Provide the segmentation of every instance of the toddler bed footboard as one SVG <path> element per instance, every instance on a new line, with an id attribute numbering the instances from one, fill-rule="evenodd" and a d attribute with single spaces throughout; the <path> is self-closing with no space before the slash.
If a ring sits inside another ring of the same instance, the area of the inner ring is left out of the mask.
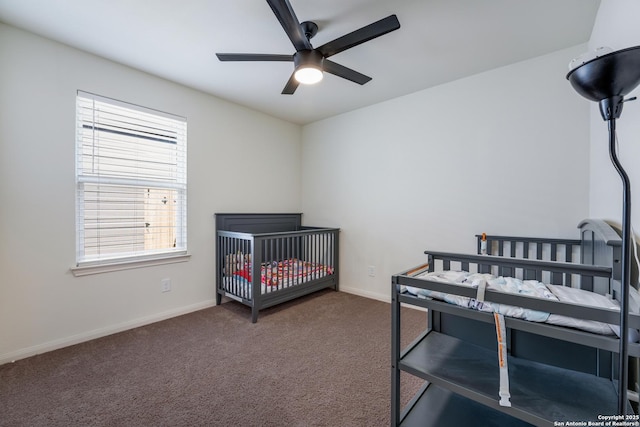
<path id="1" fill-rule="evenodd" d="M 216 272 L 218 305 L 223 295 L 252 307 L 252 323 L 257 321 L 259 310 L 330 287 L 338 291 L 338 239 L 339 229 L 301 226 L 301 214 L 216 214 L 217 230 L 217 265 Z"/>

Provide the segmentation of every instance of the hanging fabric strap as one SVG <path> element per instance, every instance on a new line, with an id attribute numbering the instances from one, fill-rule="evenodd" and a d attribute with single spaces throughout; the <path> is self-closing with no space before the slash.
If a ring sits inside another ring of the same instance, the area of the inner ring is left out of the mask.
<path id="1" fill-rule="evenodd" d="M 486 286 L 487 286 L 485 280 L 481 280 L 479 284 L 478 285 L 477 291 L 476 300 L 480 302 L 484 302 Z"/>
<path id="2" fill-rule="evenodd" d="M 500 373 L 500 383 L 499 392 L 500 400 L 499 402 L 500 406 L 511 407 L 510 399 L 508 370 L 506 336 L 506 330 L 504 320 L 504 315 L 494 312 L 494 317 L 496 329 L 498 348 L 498 357 Z"/>

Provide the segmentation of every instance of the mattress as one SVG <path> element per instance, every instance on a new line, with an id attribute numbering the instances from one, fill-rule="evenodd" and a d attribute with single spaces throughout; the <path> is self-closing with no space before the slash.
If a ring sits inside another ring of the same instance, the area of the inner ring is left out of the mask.
<path id="1" fill-rule="evenodd" d="M 444 282 L 474 288 L 484 287 L 491 290 L 530 296 L 551 300 L 602 308 L 620 309 L 619 303 L 603 295 L 575 288 L 558 285 L 545 284 L 535 280 L 522 280 L 510 277 L 495 276 L 490 274 L 473 273 L 447 270 L 436 272 L 425 272 L 414 276 L 423 279 Z M 535 322 L 541 322 L 578 329 L 593 333 L 605 335 L 619 335 L 619 326 L 590 320 L 578 319 L 550 313 L 470 298 L 452 294 L 447 294 L 420 288 L 407 286 L 405 291 L 418 297 L 425 298 L 431 298 L 457 305 L 481 311 L 497 313 L 507 316 Z M 637 298 L 637 291 L 632 288 L 632 299 Z"/>
<path id="2" fill-rule="evenodd" d="M 261 293 L 263 294 L 298 285 L 333 274 L 333 268 L 326 265 L 293 258 L 284 260 L 261 264 Z M 249 261 L 244 263 L 238 268 L 227 269 L 231 274 L 223 276 L 223 281 L 226 291 L 234 295 L 247 299 L 252 299 L 252 288 L 251 284 L 252 280 L 252 263 Z"/>

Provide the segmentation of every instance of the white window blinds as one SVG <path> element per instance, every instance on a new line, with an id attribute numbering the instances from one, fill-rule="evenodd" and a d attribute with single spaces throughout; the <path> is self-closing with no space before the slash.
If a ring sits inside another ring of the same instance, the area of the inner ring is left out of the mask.
<path id="1" fill-rule="evenodd" d="M 77 187 L 77 264 L 98 264 L 156 257 L 161 255 L 186 253 L 187 245 L 187 190 L 186 151 L 187 119 L 79 91 L 77 97 L 76 177 Z"/>

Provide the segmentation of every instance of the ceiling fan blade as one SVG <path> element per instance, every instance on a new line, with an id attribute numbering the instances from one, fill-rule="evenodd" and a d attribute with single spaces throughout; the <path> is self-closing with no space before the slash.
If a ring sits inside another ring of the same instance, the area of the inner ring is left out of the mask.
<path id="1" fill-rule="evenodd" d="M 281 94 L 290 95 L 294 94 L 294 93 L 299 85 L 299 83 L 295 78 L 293 73 L 290 78 L 286 84 Z"/>
<path id="2" fill-rule="evenodd" d="M 286 33 L 295 47 L 296 51 L 305 50 L 311 50 L 313 47 L 305 35 L 295 14 L 288 0 L 267 0 L 267 2 L 278 19 Z"/>
<path id="3" fill-rule="evenodd" d="M 370 77 L 365 75 L 358 72 L 354 70 L 341 65 L 329 60 L 325 59 L 323 62 L 323 69 L 324 71 L 346 79 L 359 84 L 362 85 L 373 79 Z"/>
<path id="4" fill-rule="evenodd" d="M 216 55 L 220 61 L 274 61 L 293 62 L 293 55 L 265 54 L 236 53 L 216 53 Z"/>
<path id="5" fill-rule="evenodd" d="M 316 48 L 326 58 L 363 43 L 398 29 L 400 25 L 396 15 L 394 14 L 345 35 Z"/>

